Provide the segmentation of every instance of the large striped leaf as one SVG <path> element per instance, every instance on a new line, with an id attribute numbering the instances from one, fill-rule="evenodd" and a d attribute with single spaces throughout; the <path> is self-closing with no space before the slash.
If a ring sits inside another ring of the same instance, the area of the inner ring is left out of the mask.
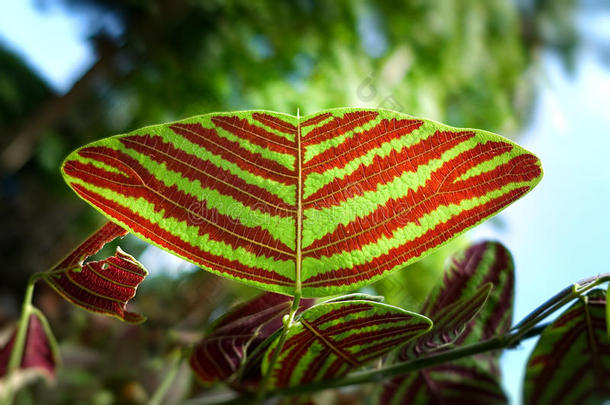
<path id="1" fill-rule="evenodd" d="M 472 246 L 452 257 L 445 271 L 443 282 L 433 290 L 420 312 L 432 319 L 435 324 L 431 332 L 418 338 L 401 351 L 399 359 L 403 361 L 447 348 L 449 342 L 454 346 L 474 343 L 507 332 L 512 322 L 512 309 L 514 286 L 514 265 L 509 251 L 499 243 L 483 242 Z M 498 353 L 476 355 L 445 364 L 424 369 L 386 382 L 381 390 L 379 402 L 383 404 L 442 404 L 449 403 L 488 404 L 505 404 L 507 399 L 499 383 Z M 488 296 L 490 284 L 494 286 L 486 302 L 483 298 Z"/>
<path id="2" fill-rule="evenodd" d="M 577 404 L 590 405 L 606 403 L 610 398 L 610 338 L 606 326 L 606 291 L 595 289 L 580 299 L 556 319 L 542 334 L 528 361 L 525 379 L 523 404 L 545 405 Z"/>
<path id="3" fill-rule="evenodd" d="M 213 325 L 204 338 L 195 347 L 190 358 L 191 367 L 203 383 L 209 383 L 220 381 L 226 381 L 240 387 L 244 385 L 244 381 L 235 381 L 236 374 L 240 367 L 244 366 L 247 355 L 251 353 L 282 327 L 282 317 L 289 313 L 292 303 L 292 298 L 288 296 L 274 293 L 265 293 L 234 308 Z M 261 357 L 252 371 L 256 376 L 249 375 L 241 376 L 253 380 L 258 380 Z M 313 300 L 300 300 L 300 311 L 313 305 Z M 262 354 L 265 350 L 259 350 Z"/>
<path id="4" fill-rule="evenodd" d="M 497 135 L 482 130 L 458 129 L 391 111 L 370 109 L 334 109 L 303 117 L 260 111 L 208 114 L 173 123 L 149 127 L 89 144 L 69 155 L 62 168 L 65 179 L 75 192 L 111 219 L 138 236 L 208 270 L 268 290 L 292 295 L 317 296 L 331 295 L 365 285 L 424 256 L 467 229 L 492 216 L 536 186 L 542 175 L 539 159 L 517 145 Z"/>
<path id="5" fill-rule="evenodd" d="M 429 330 L 432 323 L 427 317 L 375 301 L 358 299 L 350 300 L 329 301 L 315 306 L 305 311 L 299 319 L 287 332 L 287 338 L 272 371 L 269 362 L 280 338 L 275 341 L 268 350 L 263 362 L 263 373 L 270 372 L 271 387 L 293 386 L 342 376 L 374 359 L 379 358 L 398 346 L 403 344 Z"/>

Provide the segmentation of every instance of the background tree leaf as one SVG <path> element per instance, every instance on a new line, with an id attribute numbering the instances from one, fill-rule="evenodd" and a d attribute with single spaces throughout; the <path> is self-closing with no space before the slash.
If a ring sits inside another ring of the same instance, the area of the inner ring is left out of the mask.
<path id="1" fill-rule="evenodd" d="M 606 300 L 606 291 L 596 288 L 572 305 L 544 330 L 528 361 L 525 378 L 523 397 L 524 404 L 583 404 L 588 405 L 599 404 L 610 399 L 610 338 L 607 333 L 605 312 Z"/>
<path id="2" fill-rule="evenodd" d="M 346 108 L 329 110 L 301 118 L 263 111 L 209 114 L 173 123 L 143 128 L 131 133 L 94 142 L 69 154 L 62 168 L 65 179 L 76 193 L 111 219 L 142 238 L 215 273 L 268 290 L 292 295 L 317 296 L 331 295 L 366 285 L 423 257 L 461 233 L 498 212 L 536 186 L 542 175 L 539 159 L 510 141 L 485 131 L 456 129 L 434 122 L 387 110 Z"/>
<path id="3" fill-rule="evenodd" d="M 12 352 L 17 331 L 15 330 L 8 341 L 0 351 L 0 400 L 3 396 L 3 392 L 5 387 L 14 391 L 34 378 L 41 376 L 50 381 L 54 380 L 56 369 L 60 363 L 60 358 L 56 342 L 45 317 L 39 310 L 33 308 L 29 318 L 24 348 L 21 362 L 18 370 L 12 376 L 7 376 L 7 369 L 10 357 Z"/>
<path id="4" fill-rule="evenodd" d="M 402 349 L 398 358 L 403 361 L 455 346 L 475 343 L 509 331 L 512 320 L 514 287 L 514 264 L 510 253 L 501 243 L 483 242 L 469 247 L 453 256 L 446 267 L 442 283 L 435 288 L 425 302 L 421 312 L 436 322 L 430 334 L 423 335 Z M 499 353 L 486 353 L 428 368 L 386 382 L 380 392 L 379 401 L 383 404 L 435 404 L 454 403 L 485 404 L 506 404 L 507 399 L 501 387 L 498 361 Z M 486 301 L 481 299 L 489 290 L 490 284 L 494 286 Z"/>
<path id="5" fill-rule="evenodd" d="M 104 245 L 117 237 L 125 235 L 127 231 L 112 222 L 108 222 L 78 247 L 50 271 L 43 275 L 44 280 L 65 299 L 76 306 L 91 312 L 112 316 L 129 323 L 140 323 L 147 319 L 143 316 L 126 310 L 126 303 L 135 296 L 137 286 L 141 283 L 148 273 L 144 267 L 130 255 L 117 248 L 114 256 L 98 261 L 84 263 L 85 259 L 99 251 Z"/>
<path id="6" fill-rule="evenodd" d="M 268 338 L 281 328 L 283 316 L 289 313 L 293 299 L 289 296 L 272 293 L 265 293 L 238 306 L 230 311 L 217 322 L 200 342 L 196 345 L 190 358 L 190 365 L 202 382 L 209 383 L 220 381 L 232 382 L 234 386 L 239 387 L 247 385 L 245 381 L 234 381 L 237 371 L 245 364 L 244 360 Z M 257 366 L 251 366 L 252 371 L 257 370 L 259 376 L 247 375 L 248 384 L 260 377 L 260 366 L 261 356 L 258 360 Z M 300 302 L 300 311 L 312 305 L 314 301 L 305 299 Z"/>
<path id="7" fill-rule="evenodd" d="M 299 319 L 288 331 L 287 338 L 273 369 L 269 370 L 269 359 L 273 354 L 279 338 L 270 346 L 263 361 L 263 373 L 271 372 L 271 386 L 277 387 L 292 386 L 342 376 L 370 361 L 383 356 L 398 345 L 403 344 L 429 330 L 432 324 L 429 319 L 421 315 L 374 301 L 360 300 L 351 301 L 330 301 L 315 306 L 303 312 Z"/>

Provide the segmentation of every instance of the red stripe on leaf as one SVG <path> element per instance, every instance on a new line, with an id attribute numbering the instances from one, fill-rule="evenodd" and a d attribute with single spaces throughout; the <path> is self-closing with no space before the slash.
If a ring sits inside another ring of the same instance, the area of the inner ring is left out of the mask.
<path id="1" fill-rule="evenodd" d="M 349 315 L 367 311 L 370 310 L 370 305 L 363 303 L 356 303 L 351 305 L 342 307 L 329 312 L 326 314 L 320 316 L 314 320 L 310 321 L 314 326 L 319 326 L 325 323 L 335 321 Z"/>
<path id="2" fill-rule="evenodd" d="M 313 125 L 315 125 L 323 121 L 332 116 L 332 114 L 330 113 L 323 113 L 315 116 L 301 123 L 300 122 L 300 127 L 303 128 Z"/>
<path id="3" fill-rule="evenodd" d="M 287 154 L 296 154 L 295 143 L 283 137 L 268 131 L 263 128 L 251 124 L 245 119 L 241 119 L 236 116 L 214 116 L 211 120 L 215 125 L 225 130 L 242 139 L 246 140 L 251 143 L 268 149 L 277 152 Z"/>
<path id="4" fill-rule="evenodd" d="M 297 135 L 297 127 L 292 124 L 272 115 L 264 113 L 253 113 L 252 118 L 275 130 L 291 135 Z M 294 145 L 294 143 L 287 141 L 286 145 Z"/>
<path id="5" fill-rule="evenodd" d="M 378 112 L 365 110 L 346 113 L 341 117 L 338 117 L 310 131 L 303 139 L 303 146 L 314 144 L 318 144 L 326 140 L 334 138 L 361 126 L 373 120 L 379 115 Z"/>

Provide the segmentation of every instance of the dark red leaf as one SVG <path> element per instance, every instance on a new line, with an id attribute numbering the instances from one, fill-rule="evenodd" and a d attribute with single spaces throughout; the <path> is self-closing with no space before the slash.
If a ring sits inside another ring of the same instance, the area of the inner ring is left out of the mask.
<path id="1" fill-rule="evenodd" d="M 87 258 L 101 249 L 104 245 L 117 237 L 124 235 L 128 232 L 110 221 L 85 241 L 49 272 L 44 274 L 45 281 L 68 301 L 77 306 L 88 311 L 112 316 L 129 323 L 142 323 L 146 318 L 138 314 L 126 310 L 126 303 L 135 296 L 137 286 L 141 283 L 148 273 L 144 267 L 132 257 L 118 248 L 114 256 L 98 261 L 83 263 Z"/>
<path id="2" fill-rule="evenodd" d="M 29 317 L 29 321 L 21 364 L 18 370 L 21 375 L 25 372 L 32 372 L 36 375 L 40 375 L 48 379 L 53 379 L 55 376 L 55 370 L 59 363 L 59 356 L 54 338 L 42 313 L 38 310 L 34 310 Z M 15 330 L 7 343 L 0 351 L 0 379 L 6 376 L 9 360 L 12 352 L 17 331 Z"/>
<path id="3" fill-rule="evenodd" d="M 269 337 L 282 327 L 282 319 L 284 315 L 288 314 L 292 304 L 292 297 L 273 293 L 265 293 L 236 307 L 214 324 L 208 334 L 194 349 L 190 359 L 191 366 L 200 379 L 205 383 L 211 383 L 217 381 L 230 381 L 237 387 L 254 383 L 258 380 L 262 356 L 258 358 L 257 364 L 248 363 L 252 372 L 246 376 L 248 381 L 235 382 L 235 376 L 238 370 L 251 353 Z M 313 300 L 300 300 L 300 311 L 312 306 Z"/>

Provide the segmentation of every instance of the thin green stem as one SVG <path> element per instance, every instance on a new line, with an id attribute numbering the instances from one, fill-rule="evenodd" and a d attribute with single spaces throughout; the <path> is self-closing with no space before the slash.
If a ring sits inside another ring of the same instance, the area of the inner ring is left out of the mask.
<path id="1" fill-rule="evenodd" d="M 172 353 L 172 362 L 171 366 L 169 370 L 165 375 L 160 385 L 159 385 L 151 398 L 148 403 L 150 405 L 161 405 L 163 400 L 172 384 L 180 368 L 182 361 L 184 357 L 182 349 L 177 349 L 176 352 Z"/>
<path id="2" fill-rule="evenodd" d="M 515 344 L 519 342 L 523 336 L 527 334 L 533 327 L 559 309 L 593 288 L 601 284 L 610 280 L 610 272 L 604 274 L 588 278 L 580 281 L 564 289 L 541 305 L 533 311 L 511 329 L 513 333 L 512 339 Z"/>
<path id="3" fill-rule="evenodd" d="M 293 323 L 296 314 L 299 308 L 301 295 L 297 294 L 294 298 L 291 309 L 285 322 L 277 345 L 274 350 L 268 366 L 267 371 L 264 376 L 257 397 L 257 402 L 260 403 L 265 399 L 275 365 L 286 341 L 289 330 Z"/>
<path id="4" fill-rule="evenodd" d="M 6 375 L 6 389 L 5 396 L 2 400 L 2 404 L 12 404 L 15 392 L 12 388 L 12 378 L 15 372 L 19 369 L 23 359 L 30 315 L 34 309 L 32 302 L 33 292 L 36 281 L 41 277 L 43 273 L 36 273 L 30 277 L 26 289 L 22 306 L 22 311 L 17 326 L 17 331 L 7 366 Z"/>

